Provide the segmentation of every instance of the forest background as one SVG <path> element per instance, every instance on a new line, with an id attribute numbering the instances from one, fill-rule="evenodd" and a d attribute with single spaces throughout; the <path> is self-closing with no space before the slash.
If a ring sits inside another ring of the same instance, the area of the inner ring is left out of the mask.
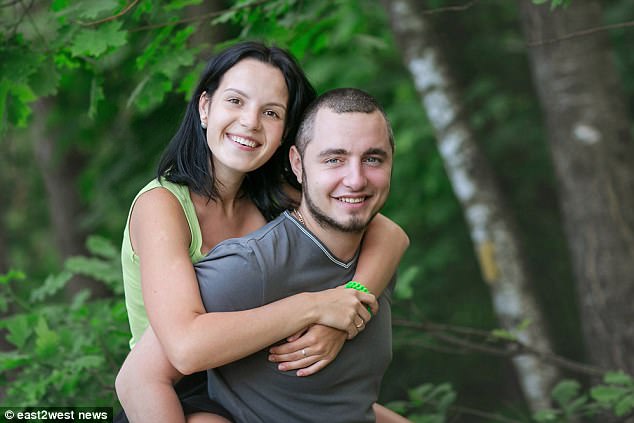
<path id="1" fill-rule="evenodd" d="M 118 254 L 125 220 L 133 196 L 153 176 L 158 157 L 176 129 L 191 90 L 205 61 L 217 50 L 239 39 L 258 39 L 287 48 L 296 55 L 319 92 L 341 86 L 361 87 L 381 99 L 393 124 L 397 146 L 391 196 L 384 212 L 407 230 L 412 244 L 402 262 L 394 304 L 394 358 L 383 384 L 381 400 L 416 422 L 495 422 L 632 421 L 634 403 L 634 148 L 631 111 L 634 105 L 634 3 L 629 0 L 435 0 L 233 1 L 1 0 L 0 5 L 0 122 L 0 293 L 0 406 L 118 406 L 113 388 L 114 377 L 126 354 L 128 334 Z"/>

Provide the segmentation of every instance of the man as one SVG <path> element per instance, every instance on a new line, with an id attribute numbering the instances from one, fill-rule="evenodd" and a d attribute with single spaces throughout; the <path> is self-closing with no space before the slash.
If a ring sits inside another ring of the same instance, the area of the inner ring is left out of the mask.
<path id="1" fill-rule="evenodd" d="M 245 310 L 261 306 L 296 293 L 334 288 L 352 277 L 365 228 L 385 203 L 389 192 L 394 145 L 391 130 L 384 112 L 371 96 L 357 89 L 337 89 L 326 93 L 309 107 L 290 155 L 292 168 L 303 188 L 301 204 L 297 210 L 287 212 L 249 236 L 224 242 L 223 247 L 196 265 L 201 295 L 207 312 Z M 379 310 L 361 333 L 346 343 L 335 360 L 327 367 L 309 378 L 298 377 L 292 372 L 280 372 L 275 364 L 267 360 L 268 352 L 264 350 L 229 364 L 208 371 L 209 393 L 212 399 L 227 409 L 237 422 L 285 422 L 290 421 L 375 422 L 372 406 L 377 398 L 382 377 L 391 359 L 391 324 L 389 296 L 393 288 L 393 283 L 379 299 Z"/>

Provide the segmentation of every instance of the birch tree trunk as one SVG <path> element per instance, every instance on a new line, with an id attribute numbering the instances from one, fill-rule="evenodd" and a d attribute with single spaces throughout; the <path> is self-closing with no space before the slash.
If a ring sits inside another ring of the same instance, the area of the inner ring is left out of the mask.
<path id="1" fill-rule="evenodd" d="M 527 268 L 514 221 L 494 180 L 493 173 L 474 137 L 462 112 L 461 98 L 439 44 L 434 40 L 432 27 L 424 14 L 420 13 L 421 2 L 416 0 L 383 0 L 391 22 L 391 26 L 407 67 L 411 73 L 429 119 L 435 129 L 438 146 L 455 193 L 462 206 L 484 279 L 488 284 L 492 295 L 495 311 L 502 327 L 516 334 L 520 340 L 540 350 L 547 351 L 552 350 L 545 321 L 533 293 Z M 521 355 L 512 360 L 523 392 L 531 410 L 543 409 L 550 405 L 549 393 L 558 377 L 558 370 L 533 356 Z M 517 332 L 516 327 L 528 318 L 531 323 L 525 330 Z"/>
<path id="2" fill-rule="evenodd" d="M 630 130 L 631 124 L 606 32 L 594 32 L 586 35 L 569 37 L 569 33 L 602 26 L 600 2 L 592 0 L 574 0 L 568 8 L 551 11 L 547 5 L 539 7 L 526 0 L 520 0 L 520 16 L 528 44 L 533 77 L 545 117 L 550 148 L 558 181 L 562 213 L 576 281 L 586 347 L 592 363 L 608 369 L 622 369 L 634 375 L 634 186 L 634 143 Z"/>

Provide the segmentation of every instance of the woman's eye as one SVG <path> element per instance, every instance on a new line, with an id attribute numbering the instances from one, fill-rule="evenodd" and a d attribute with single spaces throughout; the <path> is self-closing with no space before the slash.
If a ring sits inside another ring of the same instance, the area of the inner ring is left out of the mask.
<path id="1" fill-rule="evenodd" d="M 234 104 L 239 104 L 241 103 L 240 99 L 236 98 L 229 98 L 228 97 L 227 102 Z"/>
<path id="2" fill-rule="evenodd" d="M 263 113 L 268 117 L 274 118 L 276 119 L 280 119 L 280 115 L 276 112 L 272 110 L 267 110 Z"/>

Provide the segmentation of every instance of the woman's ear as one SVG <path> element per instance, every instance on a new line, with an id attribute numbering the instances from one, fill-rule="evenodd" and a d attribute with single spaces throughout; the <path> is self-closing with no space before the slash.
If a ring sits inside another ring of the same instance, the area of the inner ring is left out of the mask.
<path id="1" fill-rule="evenodd" d="M 292 170 L 296 177 L 299 184 L 302 184 L 302 161 L 301 156 L 296 146 L 292 145 L 289 151 L 289 159 L 291 166 Z"/>
<path id="2" fill-rule="evenodd" d="M 210 99 L 206 91 L 203 91 L 199 98 L 199 102 L 198 106 L 201 123 L 200 121 L 202 127 L 205 128 L 207 127 L 208 112 L 210 103 Z"/>

